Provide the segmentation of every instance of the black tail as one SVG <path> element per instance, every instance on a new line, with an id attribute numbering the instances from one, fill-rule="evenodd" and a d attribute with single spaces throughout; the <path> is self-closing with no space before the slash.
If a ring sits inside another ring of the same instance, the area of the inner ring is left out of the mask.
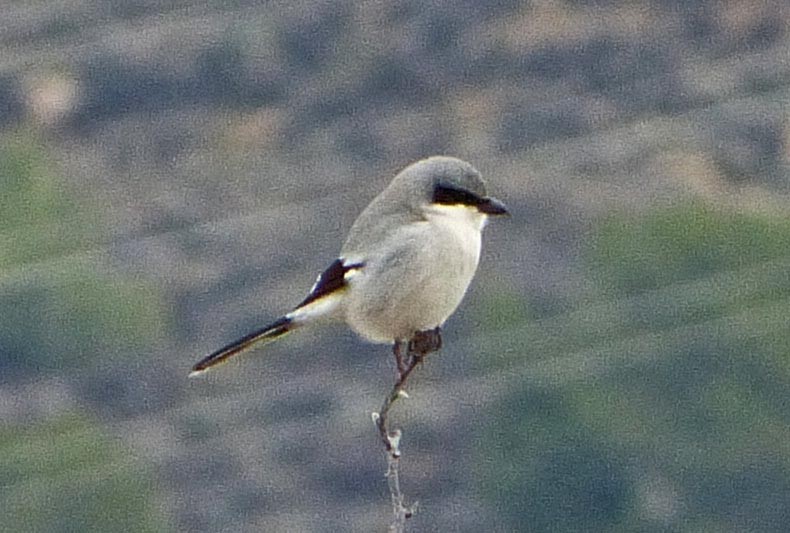
<path id="1" fill-rule="evenodd" d="M 273 323 L 265 327 L 255 331 L 232 343 L 212 353 L 201 360 L 193 366 L 190 375 L 192 377 L 200 374 L 212 367 L 224 362 L 231 357 L 240 353 L 248 349 L 254 344 L 265 341 L 272 341 L 286 334 L 293 329 L 294 323 L 290 318 L 282 317 Z"/>

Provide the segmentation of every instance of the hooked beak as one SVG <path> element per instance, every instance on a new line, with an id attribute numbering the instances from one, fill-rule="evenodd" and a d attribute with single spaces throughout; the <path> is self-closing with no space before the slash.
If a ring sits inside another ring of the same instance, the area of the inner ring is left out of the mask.
<path id="1" fill-rule="evenodd" d="M 491 197 L 485 197 L 480 204 L 477 205 L 477 208 L 480 212 L 490 216 L 495 216 L 510 215 L 504 204 L 495 198 Z"/>

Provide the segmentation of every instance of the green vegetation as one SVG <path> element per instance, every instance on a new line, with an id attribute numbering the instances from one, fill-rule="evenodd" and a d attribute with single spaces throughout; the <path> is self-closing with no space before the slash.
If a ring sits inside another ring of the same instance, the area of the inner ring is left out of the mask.
<path id="1" fill-rule="evenodd" d="M 141 464 L 121 445 L 106 436 L 93 424 L 81 416 L 70 413 L 29 427 L 4 427 L 0 431 L 0 506 L 3 510 L 2 527 L 3 531 L 46 532 L 89 531 L 116 531 L 159 532 L 168 530 L 167 522 L 156 505 L 157 491 L 150 468 Z"/>
<path id="2" fill-rule="evenodd" d="M 790 224 L 787 220 L 718 211 L 695 205 L 664 210 L 641 218 L 612 217 L 601 224 L 592 241 L 589 257 L 594 278 L 602 283 L 609 298 L 548 319 L 529 322 L 523 336 L 505 339 L 494 351 L 508 355 L 509 371 L 525 373 L 523 346 L 529 346 L 535 357 L 556 362 L 551 379 L 560 386 L 540 387 L 540 377 L 527 386 L 515 380 L 490 411 L 490 422 L 481 429 L 481 456 L 485 458 L 481 488 L 491 504 L 501 506 L 505 527 L 516 528 L 529 522 L 535 531 L 659 531 L 668 523 L 705 524 L 729 523 L 736 530 L 770 530 L 782 521 L 782 495 L 790 492 L 790 435 L 786 405 L 790 398 L 790 330 L 786 327 L 790 306 Z"/>
<path id="3" fill-rule="evenodd" d="M 26 138 L 0 145 L 0 186 L 5 194 L 0 220 L 0 306 L 10 311 L 0 322 L 0 371 L 5 374 L 50 372 L 82 367 L 97 359 L 116 358 L 140 349 L 161 335 L 165 320 L 160 297 L 147 282 L 102 272 L 101 256 L 91 255 L 91 248 L 100 237 L 96 216 L 91 208 L 73 200 L 64 184 L 51 173 L 35 137 Z"/>
<path id="4" fill-rule="evenodd" d="M 0 144 L 0 188 L 3 192 L 3 208 L 0 213 L 0 268 L 14 267 L 58 256 L 87 247 L 97 237 L 95 233 L 98 226 L 90 217 L 90 211 L 82 208 L 72 201 L 60 180 L 52 176 L 44 156 L 44 149 L 31 134 L 21 134 L 15 137 L 9 135 L 6 139 L 15 139 Z"/>
<path id="5" fill-rule="evenodd" d="M 773 218 L 767 215 L 741 214 L 702 205 L 691 205 L 672 208 L 655 212 L 639 219 L 623 215 L 613 215 L 602 223 L 590 251 L 589 258 L 597 278 L 615 294 L 633 294 L 686 280 L 702 278 L 716 271 L 740 268 L 779 257 L 786 257 L 790 248 L 790 220 Z"/>

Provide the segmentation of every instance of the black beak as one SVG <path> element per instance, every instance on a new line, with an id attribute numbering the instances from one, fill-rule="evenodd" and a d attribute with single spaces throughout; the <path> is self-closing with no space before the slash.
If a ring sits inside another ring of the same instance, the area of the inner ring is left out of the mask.
<path id="1" fill-rule="evenodd" d="M 477 209 L 481 212 L 491 216 L 495 216 L 510 215 L 503 203 L 492 197 L 486 197 L 477 205 Z"/>

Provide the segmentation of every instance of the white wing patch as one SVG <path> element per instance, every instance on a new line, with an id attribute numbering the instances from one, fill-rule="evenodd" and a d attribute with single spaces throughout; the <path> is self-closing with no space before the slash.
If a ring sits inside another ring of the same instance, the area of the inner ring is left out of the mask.
<path id="1" fill-rule="evenodd" d="M 342 298 L 341 294 L 328 294 L 296 308 L 285 316 L 289 319 L 297 323 L 301 323 L 322 318 L 330 318 L 333 312 L 341 302 Z"/>

